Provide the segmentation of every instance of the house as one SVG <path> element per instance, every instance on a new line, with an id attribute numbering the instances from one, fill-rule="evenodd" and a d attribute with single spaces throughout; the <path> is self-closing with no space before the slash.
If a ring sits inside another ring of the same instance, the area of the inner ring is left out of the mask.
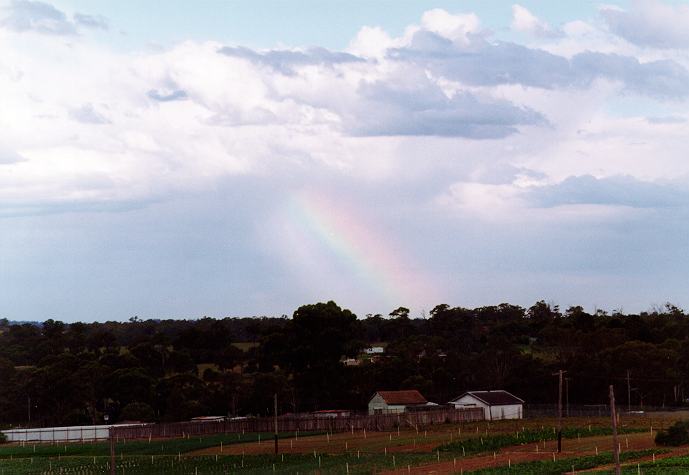
<path id="1" fill-rule="evenodd" d="M 521 419 L 523 416 L 523 400 L 504 390 L 494 390 L 490 391 L 468 391 L 448 403 L 457 409 L 473 407 L 480 407 L 484 409 L 484 416 L 486 420 L 513 419 Z"/>
<path id="2" fill-rule="evenodd" d="M 366 348 L 364 351 L 365 354 L 370 355 L 383 354 L 384 352 L 384 347 L 378 346 L 371 346 L 373 347 Z"/>
<path id="3" fill-rule="evenodd" d="M 426 406 L 430 404 L 422 394 L 417 390 L 400 390 L 398 391 L 378 391 L 373 395 L 368 404 L 368 410 L 369 414 L 399 413 L 404 412 L 414 407 Z"/>

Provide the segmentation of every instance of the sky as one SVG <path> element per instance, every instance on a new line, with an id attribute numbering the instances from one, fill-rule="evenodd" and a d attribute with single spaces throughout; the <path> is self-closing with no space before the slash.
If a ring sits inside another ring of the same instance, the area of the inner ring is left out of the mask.
<path id="1" fill-rule="evenodd" d="M 509 302 L 527 307 L 539 300 L 594 310 L 639 312 L 669 303 L 689 307 L 689 2 L 662 0 L 602 2 L 397 0 L 359 1 L 147 1 L 64 0 L 54 1 L 0 0 L 0 319 L 21 320 L 105 321 L 139 318 L 184 318 L 291 314 L 299 305 L 332 299 L 362 316 L 408 307 L 415 318 L 426 315 L 437 304 L 472 307 Z"/>

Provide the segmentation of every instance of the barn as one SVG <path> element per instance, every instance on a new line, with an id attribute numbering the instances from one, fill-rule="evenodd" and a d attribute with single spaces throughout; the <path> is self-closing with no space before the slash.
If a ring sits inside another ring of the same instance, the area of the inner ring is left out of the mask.
<path id="1" fill-rule="evenodd" d="M 369 402 L 368 407 L 369 414 L 401 413 L 406 411 L 411 408 L 419 407 L 429 405 L 429 403 L 423 395 L 417 390 L 400 390 L 396 391 L 377 391 L 372 397 Z"/>
<path id="2" fill-rule="evenodd" d="M 457 409 L 473 407 L 480 407 L 484 409 L 485 420 L 515 419 L 521 419 L 523 416 L 523 400 L 504 390 L 491 390 L 487 391 L 469 391 L 448 402 Z"/>

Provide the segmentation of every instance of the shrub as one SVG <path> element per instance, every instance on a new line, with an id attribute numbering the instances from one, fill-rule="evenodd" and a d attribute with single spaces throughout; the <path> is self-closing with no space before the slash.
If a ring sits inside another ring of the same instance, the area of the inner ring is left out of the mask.
<path id="1" fill-rule="evenodd" d="M 0 444 L 6 443 L 8 442 L 7 437 L 4 433 L 0 432 Z"/>
<path id="2" fill-rule="evenodd" d="M 667 446 L 677 446 L 689 444 L 689 421 L 677 421 L 665 431 L 659 431 L 656 436 L 655 441 L 657 444 Z"/>

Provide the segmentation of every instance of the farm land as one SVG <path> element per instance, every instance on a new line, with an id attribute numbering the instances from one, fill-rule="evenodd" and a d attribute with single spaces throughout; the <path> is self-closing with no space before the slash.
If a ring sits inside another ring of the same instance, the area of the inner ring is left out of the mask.
<path id="1" fill-rule="evenodd" d="M 612 445 L 608 418 L 567 418 L 564 424 L 562 453 L 556 454 L 555 418 L 436 425 L 417 428 L 404 427 L 390 432 L 298 433 L 282 433 L 279 437 L 279 456 L 274 456 L 273 434 L 230 434 L 180 439 L 116 441 L 116 474 L 259 474 L 263 473 L 300 474 L 330 473 L 335 474 L 439 474 L 460 473 L 499 474 L 588 473 L 611 473 Z M 109 445 L 105 443 L 75 443 L 50 445 L 8 444 L 0 447 L 0 475 L 49 475 L 66 474 L 85 475 L 109 473 Z M 658 429 L 665 428 L 680 417 L 677 412 L 651 415 L 621 417 L 619 442 L 625 473 L 689 473 L 689 447 L 669 448 L 657 447 L 653 439 Z"/>

